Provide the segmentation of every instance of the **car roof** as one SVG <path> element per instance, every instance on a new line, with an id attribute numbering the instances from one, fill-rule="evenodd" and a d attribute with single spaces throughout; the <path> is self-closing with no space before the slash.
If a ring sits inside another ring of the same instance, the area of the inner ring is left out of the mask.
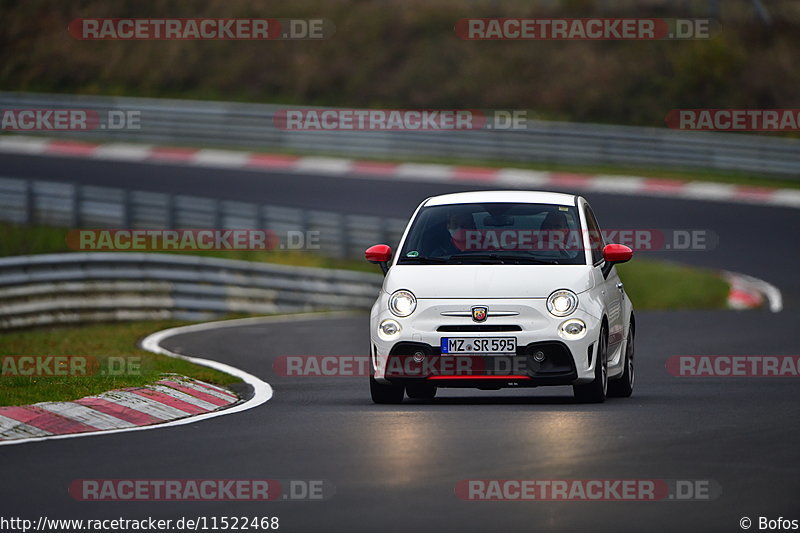
<path id="1" fill-rule="evenodd" d="M 425 202 L 425 206 L 432 206 L 471 203 L 528 203 L 562 205 L 574 206 L 576 202 L 576 196 L 571 194 L 539 191 L 513 190 L 499 190 L 495 191 L 473 191 L 447 194 L 431 197 Z"/>

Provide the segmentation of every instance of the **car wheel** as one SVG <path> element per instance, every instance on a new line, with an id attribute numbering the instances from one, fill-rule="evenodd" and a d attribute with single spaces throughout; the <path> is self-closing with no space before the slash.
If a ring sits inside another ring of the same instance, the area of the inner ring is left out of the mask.
<path id="1" fill-rule="evenodd" d="M 608 385 L 607 357 L 608 345 L 608 335 L 605 326 L 601 330 L 600 337 L 598 341 L 597 358 L 595 365 L 595 376 L 592 382 L 585 384 L 579 384 L 573 385 L 573 392 L 576 399 L 582 403 L 601 403 L 605 401 Z"/>
<path id="2" fill-rule="evenodd" d="M 634 327 L 631 325 L 625 349 L 625 369 L 623 374 L 619 379 L 610 381 L 608 390 L 609 396 L 618 397 L 630 397 L 633 391 L 635 379 L 634 360 Z"/>
<path id="3" fill-rule="evenodd" d="M 429 383 L 411 383 L 406 386 L 406 393 L 409 398 L 416 399 L 422 399 L 429 400 L 435 397 L 437 390 L 436 386 Z"/>
<path id="4" fill-rule="evenodd" d="M 395 384 L 380 384 L 374 377 L 370 376 L 370 387 L 371 397 L 374 403 L 379 404 L 398 404 L 402 402 L 404 395 L 404 386 Z"/>

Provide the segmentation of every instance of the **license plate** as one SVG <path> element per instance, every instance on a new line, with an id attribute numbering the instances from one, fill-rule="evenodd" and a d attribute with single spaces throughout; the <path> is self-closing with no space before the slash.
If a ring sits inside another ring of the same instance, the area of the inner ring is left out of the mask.
<path id="1" fill-rule="evenodd" d="M 441 338 L 441 354 L 516 354 L 516 337 L 450 337 L 448 338 Z"/>

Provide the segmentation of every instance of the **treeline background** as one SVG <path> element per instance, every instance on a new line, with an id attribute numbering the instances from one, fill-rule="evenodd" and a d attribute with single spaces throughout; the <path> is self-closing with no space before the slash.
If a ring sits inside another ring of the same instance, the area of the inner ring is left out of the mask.
<path id="1" fill-rule="evenodd" d="M 373 0 L 300 0 L 282 3 L 253 0 L 217 0 L 197 2 L 127 0 L 111 2 L 96 0 L 69 2 L 34 0 L 1 0 L 0 11 L 0 90 L 215 99 L 330 106 L 525 109 L 535 118 L 640 125 L 662 126 L 668 109 L 690 107 L 800 107 L 800 1 L 709 0 L 637 1 L 584 0 L 560 1 Z M 459 17 L 718 17 L 723 30 L 710 40 L 602 42 L 530 41 L 462 41 L 452 29 Z M 325 41 L 77 41 L 67 33 L 69 21 L 84 17 L 215 17 L 329 18 L 337 27 L 336 35 Z"/>

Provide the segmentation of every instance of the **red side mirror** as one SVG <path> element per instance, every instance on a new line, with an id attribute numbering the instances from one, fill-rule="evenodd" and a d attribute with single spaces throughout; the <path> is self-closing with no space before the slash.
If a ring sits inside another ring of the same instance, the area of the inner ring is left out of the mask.
<path id="1" fill-rule="evenodd" d="M 370 247 L 365 252 L 365 257 L 367 261 L 374 263 L 386 263 L 390 261 L 392 257 L 392 251 L 390 246 L 383 244 L 379 244 Z"/>
<path id="2" fill-rule="evenodd" d="M 603 249 L 603 256 L 606 262 L 613 263 L 623 263 L 629 261 L 633 255 L 633 251 L 627 246 L 619 244 L 608 244 Z"/>

